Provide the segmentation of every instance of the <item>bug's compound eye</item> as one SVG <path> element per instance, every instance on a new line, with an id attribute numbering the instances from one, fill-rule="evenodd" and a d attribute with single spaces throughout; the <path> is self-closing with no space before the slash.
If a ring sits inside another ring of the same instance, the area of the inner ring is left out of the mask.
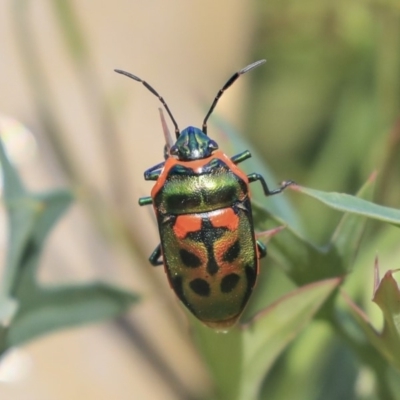
<path id="1" fill-rule="evenodd" d="M 180 155 L 179 154 L 179 148 L 175 145 L 173 145 L 170 149 L 170 154 L 176 156 Z"/>
<path id="2" fill-rule="evenodd" d="M 214 140 L 210 140 L 208 144 L 208 149 L 212 151 L 216 150 L 218 149 L 218 145 Z"/>

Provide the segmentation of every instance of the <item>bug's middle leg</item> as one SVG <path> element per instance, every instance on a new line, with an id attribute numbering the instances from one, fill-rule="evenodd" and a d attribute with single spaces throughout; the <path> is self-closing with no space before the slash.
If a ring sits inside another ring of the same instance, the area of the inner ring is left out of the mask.
<path id="1" fill-rule="evenodd" d="M 162 169 L 165 164 L 165 162 L 162 162 L 148 169 L 144 172 L 144 179 L 147 180 L 152 180 L 154 181 L 158 179 Z"/>
<path id="2" fill-rule="evenodd" d="M 161 248 L 161 244 L 159 244 L 152 253 L 149 258 L 150 263 L 154 266 L 158 266 L 163 265 L 163 262 Z"/>

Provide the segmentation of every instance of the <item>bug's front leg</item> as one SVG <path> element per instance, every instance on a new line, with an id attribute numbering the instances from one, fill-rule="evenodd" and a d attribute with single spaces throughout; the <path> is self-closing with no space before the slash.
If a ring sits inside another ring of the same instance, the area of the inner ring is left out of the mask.
<path id="1" fill-rule="evenodd" d="M 251 154 L 250 151 L 247 150 L 243 151 L 243 152 L 233 156 L 232 158 L 231 156 L 231 161 L 235 164 L 241 163 L 249 158 L 251 158 Z"/>
<path id="2" fill-rule="evenodd" d="M 147 180 L 151 180 L 155 181 L 158 179 L 161 172 L 163 165 L 164 167 L 165 162 L 162 162 L 148 169 L 144 172 L 144 179 Z"/>
<path id="3" fill-rule="evenodd" d="M 144 172 L 144 179 L 146 180 L 150 180 L 155 181 L 158 179 L 165 164 L 165 162 L 162 162 L 148 169 Z M 139 205 L 141 206 L 148 205 L 152 204 L 152 199 L 150 196 L 146 196 L 139 199 Z"/>
<path id="4" fill-rule="evenodd" d="M 292 181 L 287 181 L 283 182 L 281 186 L 279 188 L 272 190 L 269 189 L 267 183 L 266 183 L 264 178 L 260 174 L 256 173 L 253 173 L 248 175 L 249 183 L 257 181 L 261 181 L 260 182 L 263 188 L 264 194 L 267 196 L 269 196 L 281 193 L 285 188 L 293 184 L 295 183 Z"/>
<path id="5" fill-rule="evenodd" d="M 150 263 L 154 266 L 158 266 L 163 265 L 163 262 L 161 248 L 161 244 L 159 244 L 152 253 L 149 258 Z"/>

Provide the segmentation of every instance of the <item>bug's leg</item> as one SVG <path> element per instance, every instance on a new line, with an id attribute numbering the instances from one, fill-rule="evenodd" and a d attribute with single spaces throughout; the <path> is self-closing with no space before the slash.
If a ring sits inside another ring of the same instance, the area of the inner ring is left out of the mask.
<path id="1" fill-rule="evenodd" d="M 143 206 L 152 204 L 152 198 L 151 196 L 147 196 L 145 197 L 141 197 L 138 202 L 140 206 Z"/>
<path id="2" fill-rule="evenodd" d="M 161 249 L 161 244 L 159 244 L 152 253 L 149 258 L 150 263 L 154 266 L 158 266 L 163 265 Z"/>
<path id="3" fill-rule="evenodd" d="M 274 195 L 280 193 L 287 187 L 291 185 L 295 183 L 292 181 L 287 181 L 283 182 L 281 186 L 279 188 L 272 190 L 269 189 L 267 184 L 264 178 L 259 174 L 257 173 L 253 173 L 248 175 L 249 180 L 250 184 L 251 182 L 260 181 L 261 184 L 263 188 L 265 196 L 269 196 Z"/>
<path id="4" fill-rule="evenodd" d="M 162 162 L 148 169 L 144 172 L 144 179 L 147 180 L 157 180 L 161 172 L 162 167 L 164 166 L 165 162 Z"/>
<path id="5" fill-rule="evenodd" d="M 247 150 L 243 151 L 243 152 L 233 156 L 232 158 L 231 156 L 231 161 L 235 164 L 241 163 L 242 162 L 251 157 L 251 155 L 250 151 Z"/>
<path id="6" fill-rule="evenodd" d="M 260 259 L 266 257 L 267 253 L 267 248 L 265 244 L 258 240 L 256 240 L 257 247 L 259 252 L 259 257 Z"/>

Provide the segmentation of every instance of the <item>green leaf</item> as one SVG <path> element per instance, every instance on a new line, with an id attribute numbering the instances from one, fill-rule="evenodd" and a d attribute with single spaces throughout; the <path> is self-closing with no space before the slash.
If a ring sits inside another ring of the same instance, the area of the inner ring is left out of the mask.
<path id="1" fill-rule="evenodd" d="M 38 195 L 28 194 L 23 190 L 19 190 L 17 194 L 14 192 L 11 198 L 5 197 L 8 217 L 9 234 L 8 249 L 6 260 L 5 271 L 2 281 L 2 292 L 4 296 L 13 295 L 21 278 L 21 274 L 29 273 L 33 276 L 36 272 L 36 267 L 28 270 L 23 268 L 24 261 L 33 257 L 37 258 L 41 251 L 45 239 L 48 233 L 57 220 L 66 210 L 72 201 L 72 197 L 69 192 L 62 190 L 52 192 Z M 9 185 L 6 178 L 6 186 Z M 7 176 L 11 177 L 14 175 L 10 174 Z"/>
<path id="2" fill-rule="evenodd" d="M 193 330 L 194 338 L 200 353 L 207 365 L 215 385 L 216 399 L 221 400 L 239 400 L 238 394 L 240 389 L 242 361 L 244 351 L 243 344 L 242 333 L 238 327 L 233 328 L 227 332 L 217 332 L 205 326 L 195 318 L 190 315 L 189 317 Z"/>
<path id="3" fill-rule="evenodd" d="M 36 217 L 36 222 L 33 233 L 35 240 L 37 246 L 42 246 L 48 234 L 60 217 L 67 211 L 73 200 L 72 194 L 66 190 L 58 190 L 50 192 L 39 194 L 33 196 L 40 206 L 40 208 Z"/>
<path id="4" fill-rule="evenodd" d="M 8 158 L 4 146 L 0 140 L 0 159 L 3 181 L 3 196 L 6 203 L 16 198 L 24 197 L 27 193 L 19 177 L 17 172 L 10 162 Z"/>
<path id="5" fill-rule="evenodd" d="M 357 253 L 366 222 L 366 218 L 356 214 L 348 213 L 344 214 L 331 239 L 325 246 L 318 246 L 314 244 L 295 230 L 290 225 L 272 238 L 267 252 L 283 269 L 286 273 L 297 285 L 301 285 L 337 276 L 342 276 L 353 267 L 353 262 Z M 285 223 L 256 202 L 253 202 L 253 209 L 255 226 L 257 231 L 267 230 L 279 224 Z M 373 187 L 371 177 L 360 190 L 358 196 L 366 198 L 372 197 Z"/>
<path id="6" fill-rule="evenodd" d="M 38 208 L 38 203 L 31 199 L 26 198 L 19 200 L 15 200 L 11 203 L 6 203 L 6 207 L 8 219 L 8 245 L 4 271 L 1 283 L 1 288 L 0 292 L 3 297 L 7 297 L 11 295 L 18 279 L 18 274 L 20 270 L 20 265 L 28 243 L 35 225 Z"/>
<path id="7" fill-rule="evenodd" d="M 394 271 L 390 270 L 386 272 L 382 280 L 379 280 L 378 262 L 376 262 L 375 267 L 376 274 L 375 289 L 373 300 L 380 308 L 384 317 L 384 328 L 382 334 L 382 339 L 384 342 L 388 357 L 400 370 L 400 291 L 397 283 L 393 277 L 393 273 L 400 270 Z"/>
<path id="8" fill-rule="evenodd" d="M 242 369 L 243 373 L 239 399 L 257 399 L 261 384 L 265 376 L 279 355 L 286 347 L 312 319 L 328 297 L 341 282 L 340 277 L 304 286 L 284 297 L 259 314 L 248 324 L 244 326 L 243 341 L 244 355 Z"/>
<path id="9" fill-rule="evenodd" d="M 367 218 L 353 213 L 348 212 L 343 215 L 330 241 L 334 251 L 337 253 L 341 260 L 344 270 L 348 271 L 353 268 L 353 264 L 359 248 L 362 236 L 364 232 L 367 220 Z M 357 198 L 367 200 L 372 199 L 375 186 L 375 174 L 373 174 L 362 187 L 357 194 Z"/>
<path id="10" fill-rule="evenodd" d="M 319 247 L 312 243 L 297 232 L 291 226 L 287 226 L 286 228 L 272 238 L 268 250 L 269 256 L 276 260 L 290 278 L 298 285 L 302 285 L 336 276 L 343 275 L 345 271 L 342 266 L 340 257 L 335 252 L 331 252 L 330 246 Z M 255 215 L 254 220 L 256 225 L 256 229 L 261 231 L 269 229 L 273 226 L 285 224 L 284 222 L 269 212 L 258 204 L 253 202 L 253 210 Z"/>
<path id="11" fill-rule="evenodd" d="M 114 316 L 124 311 L 139 298 L 136 295 L 102 283 L 95 283 L 86 285 L 55 287 L 41 287 L 37 281 L 37 272 L 39 261 L 47 236 L 56 222 L 69 206 L 72 200 L 71 194 L 64 190 L 40 194 L 31 194 L 25 190 L 15 169 L 9 161 L 0 140 L 0 160 L 2 167 L 4 182 L 4 198 L 8 218 L 9 240 L 5 268 L 1 283 L 0 296 L 0 354 L 8 348 L 54 330 L 96 321 Z"/>
<path id="12" fill-rule="evenodd" d="M 15 346 L 41 335 L 60 329 L 93 322 L 108 318 L 113 317 L 125 311 L 139 299 L 136 295 L 102 283 L 96 283 L 87 285 L 51 288 L 38 287 L 28 295 L 29 303 L 25 301 L 21 304 L 21 308 L 14 319 L 7 336 L 7 347 Z"/>
<path id="13" fill-rule="evenodd" d="M 0 301 L 0 327 L 7 327 L 11 322 L 18 309 L 18 303 L 15 299 L 9 298 L 1 298 Z"/>
<path id="14" fill-rule="evenodd" d="M 19 260 L 18 275 L 13 288 L 13 295 L 19 300 L 19 309 L 9 330 L 7 337 L 6 346 L 13 346 L 34 338 L 38 336 L 55 330 L 92 322 L 115 316 L 121 313 L 138 300 L 137 296 L 102 283 L 96 284 L 48 288 L 40 286 L 37 282 L 37 270 L 42 249 L 46 238 L 52 227 L 68 207 L 71 201 L 71 196 L 68 192 L 59 191 L 51 193 L 33 196 L 40 207 L 36 207 L 35 222 Z"/>
<path id="15" fill-rule="evenodd" d="M 53 226 L 69 206 L 72 200 L 71 194 L 65 191 L 59 191 L 55 192 L 38 195 L 31 195 L 31 201 L 36 204 L 35 210 L 33 218 L 34 223 L 25 242 L 18 259 L 18 265 L 14 273 L 15 277 L 11 289 L 11 293 L 19 299 L 21 310 L 27 304 L 31 302 L 33 294 L 37 289 L 37 270 L 39 265 L 39 261 L 46 238 Z M 19 227 L 11 225 L 10 229 L 18 232 Z"/>
<path id="16" fill-rule="evenodd" d="M 366 314 L 343 292 L 342 296 L 349 308 L 351 314 L 367 336 L 370 343 L 394 366 L 400 370 L 400 291 L 397 283 L 393 277 L 393 273 L 397 271 L 390 270 L 386 272 L 382 280 L 379 279 L 378 262 L 376 259 L 375 266 L 375 291 L 373 300 L 380 308 L 383 314 L 384 320 L 384 326 L 383 330 L 380 334 L 374 327 Z"/>
<path id="17" fill-rule="evenodd" d="M 340 211 L 352 213 L 389 223 L 394 225 L 400 228 L 400 210 L 379 205 L 344 193 L 324 192 L 296 185 L 294 185 L 289 188 L 305 194 L 316 199 L 321 202 L 332 208 Z"/>
<path id="18" fill-rule="evenodd" d="M 6 349 L 6 340 L 10 324 L 12 323 L 17 312 L 19 305 L 17 301 L 12 298 L 1 298 L 0 301 L 0 356 Z"/>
<path id="19" fill-rule="evenodd" d="M 8 298 L 11 286 L 15 278 L 15 272 L 18 267 L 18 260 L 32 229 L 34 224 L 33 209 L 33 204 L 27 198 L 27 193 L 21 182 L 17 173 L 10 162 L 3 146 L 0 141 L 0 158 L 3 181 L 3 197 L 8 217 L 9 233 L 8 241 L 9 245 L 5 262 L 5 267 L 1 283 L 0 294 L 0 298 Z"/>
<path id="20" fill-rule="evenodd" d="M 234 328 L 225 334 L 214 332 L 193 319 L 195 338 L 215 380 L 218 399 L 235 400 L 251 400 L 256 399 L 263 379 L 277 358 L 287 346 L 309 322 L 335 288 L 340 284 L 341 279 L 335 278 L 304 286 L 285 296 L 260 313 L 248 323 Z"/>

